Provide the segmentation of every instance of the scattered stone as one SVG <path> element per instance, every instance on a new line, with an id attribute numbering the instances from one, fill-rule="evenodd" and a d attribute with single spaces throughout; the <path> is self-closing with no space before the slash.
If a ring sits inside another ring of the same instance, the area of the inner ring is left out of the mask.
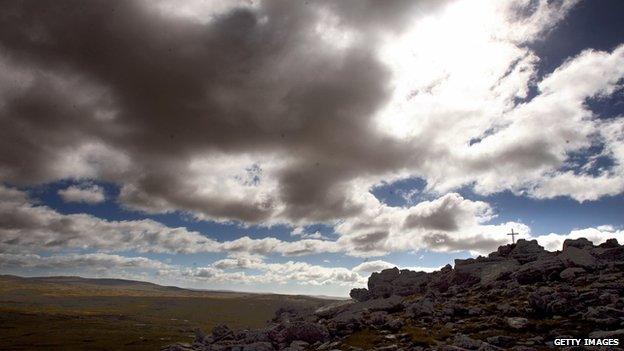
<path id="1" fill-rule="evenodd" d="M 528 324 L 528 320 L 527 318 L 519 317 L 508 317 L 506 320 L 508 326 L 514 329 L 520 330 L 526 328 Z"/>
<path id="2" fill-rule="evenodd" d="M 228 326 L 223 324 L 218 324 L 220 325 L 215 326 L 212 331 L 212 337 L 215 342 L 220 340 L 229 339 L 233 338 L 234 335 L 232 331 Z"/>
<path id="3" fill-rule="evenodd" d="M 571 281 L 569 280 L 573 280 L 577 276 L 582 274 L 586 272 L 584 269 L 579 267 L 571 267 L 563 270 L 559 275 L 561 279 Z"/>
<path id="4" fill-rule="evenodd" d="M 509 336 L 503 335 L 499 335 L 497 336 L 489 337 L 487 338 L 487 342 L 496 346 L 503 347 L 509 347 L 513 345 L 516 339 Z"/>
<path id="5" fill-rule="evenodd" d="M 556 338 L 572 332 L 595 330 L 586 337 L 603 339 L 624 337 L 624 249 L 615 239 L 594 247 L 587 239 L 566 240 L 562 252 L 548 252 L 534 240 L 520 240 L 516 243 L 502 246 L 487 256 L 455 261 L 455 267 L 448 265 L 433 273 L 416 272 L 394 268 L 371 274 L 367 289 L 357 288 L 351 291 L 352 300 L 338 302 L 312 311 L 301 311 L 291 308 L 282 308 L 265 328 L 234 332 L 224 325 L 217 325 L 209 336 L 198 330 L 193 344 L 176 343 L 165 347 L 162 351 L 293 351 L 434 350 L 529 351 L 546 348 Z"/>
<path id="6" fill-rule="evenodd" d="M 408 306 L 407 311 L 413 318 L 432 315 L 434 311 L 434 305 L 432 299 L 424 298 Z"/>

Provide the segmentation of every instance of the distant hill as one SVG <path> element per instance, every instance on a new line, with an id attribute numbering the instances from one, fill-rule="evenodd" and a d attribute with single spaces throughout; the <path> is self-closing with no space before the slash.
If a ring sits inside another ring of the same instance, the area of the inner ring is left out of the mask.
<path id="1" fill-rule="evenodd" d="M 275 311 L 280 308 L 314 309 L 336 301 L 319 297 L 222 291 L 196 290 L 123 279 L 95 279 L 70 276 L 46 277 L 21 277 L 9 275 L 0 275 L 0 350 L 158 350 L 162 345 L 178 340 L 192 340 L 196 328 L 211 330 L 217 324 L 224 323 L 241 328 L 258 328 L 275 316 Z"/>

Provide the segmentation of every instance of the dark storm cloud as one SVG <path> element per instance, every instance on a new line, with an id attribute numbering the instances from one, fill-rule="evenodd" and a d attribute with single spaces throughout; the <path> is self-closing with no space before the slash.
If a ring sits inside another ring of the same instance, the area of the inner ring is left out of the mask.
<path id="1" fill-rule="evenodd" d="M 181 209 L 215 219 L 261 222 L 276 216 L 294 220 L 324 220 L 352 215 L 361 210 L 345 197 L 345 184 L 357 176 L 383 173 L 401 166 L 412 156 L 404 144 L 377 134 L 370 120 L 387 99 L 389 72 L 375 57 L 372 32 L 383 29 L 394 30 L 405 24 L 407 10 L 435 6 L 432 2 L 330 2 L 265 2 L 255 9 L 235 9 L 203 23 L 164 14 L 138 1 L 13 1 L 0 3 L 0 68 L 21 73 L 16 77 L 0 75 L 10 92 L 0 96 L 0 158 L 3 180 L 18 184 L 44 182 L 67 177 L 99 178 L 123 184 L 121 199 L 128 206 L 157 212 Z M 295 160 L 278 171 L 279 193 L 254 201 L 198 195 L 197 185 L 190 184 L 185 173 L 192 158 L 213 152 L 236 155 L 251 152 L 279 153 Z M 340 49 L 321 39 L 314 29 L 323 11 L 332 11 L 342 25 L 360 33 L 349 47 Z M 75 158 L 66 155 L 81 151 L 87 160 L 75 165 Z M 276 203 L 284 203 L 285 212 L 276 214 Z"/>

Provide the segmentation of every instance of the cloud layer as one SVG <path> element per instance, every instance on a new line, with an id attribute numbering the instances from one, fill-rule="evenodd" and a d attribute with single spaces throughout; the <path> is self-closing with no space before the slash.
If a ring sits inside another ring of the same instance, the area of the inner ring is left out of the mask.
<path id="1" fill-rule="evenodd" d="M 355 217 L 380 204 L 368 201 L 366 194 L 376 183 L 410 177 L 423 177 L 430 191 L 441 194 L 468 184 L 483 195 L 508 189 L 540 198 L 569 196 L 582 201 L 623 192 L 622 170 L 622 119 L 599 121 L 584 104 L 585 99 L 610 95 L 618 89 L 624 60 L 622 46 L 611 52 L 584 51 L 540 81 L 534 81 L 537 58 L 525 45 L 551 29 L 570 9 L 576 1 L 545 2 L 533 8 L 523 2 L 471 4 L 467 2 L 394 1 L 377 10 L 375 2 L 341 2 L 232 4 L 207 7 L 192 2 L 177 10 L 167 2 L 91 2 L 89 6 L 67 0 L 64 6 L 33 1 L 3 3 L 0 42 L 4 53 L 0 58 L 2 154 L 1 179 L 13 184 L 33 184 L 67 178 L 91 178 L 115 182 L 122 187 L 119 200 L 126 206 L 152 213 L 184 210 L 201 219 L 255 223 L 316 223 Z M 587 152 L 595 144 L 603 145 L 601 155 L 612 160 L 614 166 L 594 172 L 581 169 L 565 170 L 572 154 Z M 444 46 L 431 42 L 432 32 L 449 39 Z M 521 103 L 531 86 L 537 86 L 538 96 Z M 464 16 L 464 12 L 481 16 L 475 19 Z M 69 197 L 78 189 L 66 189 Z"/>
<path id="2" fill-rule="evenodd" d="M 486 253 L 507 242 L 503 234 L 512 228 L 528 238 L 535 236 L 549 248 L 581 233 L 598 240 L 621 233 L 615 228 L 588 228 L 565 234 L 536 235 L 526 224 L 514 222 L 492 224 L 498 213 L 493 204 L 460 196 L 467 189 L 485 196 L 505 191 L 538 199 L 568 197 L 582 203 L 624 193 L 624 116 L 598 116 L 589 103 L 621 94 L 624 75 L 624 45 L 605 51 L 584 49 L 544 76 L 538 75 L 540 60 L 530 45 L 545 38 L 577 4 L 578 0 L 446 1 L 312 1 L 308 2 L 240 1 L 93 1 L 63 0 L 59 3 L 28 0 L 0 3 L 0 247 L 6 264 L 40 267 L 65 264 L 61 256 L 42 256 L 42 252 L 93 256 L 67 256 L 66 261 L 85 259 L 105 267 L 128 264 L 200 279 L 326 282 L 362 282 L 360 274 L 392 265 L 377 259 L 351 268 L 314 266 L 303 262 L 267 263 L 266 256 L 298 256 L 335 253 L 356 257 L 378 257 L 394 252 L 419 251 Z M 179 213 L 198 220 L 234 223 L 249 228 L 282 224 L 292 229 L 290 238 L 246 236 L 217 240 L 211 234 L 170 227 L 150 219 L 113 221 L 87 214 L 66 214 L 33 200 L 21 189 L 68 179 L 76 183 L 57 192 L 65 202 L 95 204 L 110 201 L 146 214 Z M 120 253 L 225 253 L 229 257 L 201 268 L 151 266 L 150 260 L 127 263 Z M 403 207 L 386 205 L 370 192 L 377 186 L 407 179 L 423 179 L 425 188 Z M 306 230 L 312 223 L 332 227 L 334 236 Z M 100 182 L 112 183 L 119 188 L 119 195 L 107 194 Z M 246 270 L 264 271 L 261 279 Z"/>

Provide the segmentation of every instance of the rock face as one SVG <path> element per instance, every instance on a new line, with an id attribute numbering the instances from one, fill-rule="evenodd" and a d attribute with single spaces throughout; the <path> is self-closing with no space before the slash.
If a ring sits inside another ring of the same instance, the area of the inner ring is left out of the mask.
<path id="1" fill-rule="evenodd" d="M 261 350 L 459 350 L 532 350 L 549 349 L 555 337 L 624 338 L 624 248 L 613 238 L 597 247 L 584 238 L 574 240 L 566 240 L 561 252 L 547 252 L 535 241 L 518 240 L 516 244 L 502 246 L 488 256 L 456 261 L 454 267 L 448 265 L 438 271 L 430 273 L 389 269 L 370 275 L 367 289 L 357 288 L 351 291 L 352 300 L 328 305 L 315 311 L 300 311 L 280 309 L 273 320 L 265 328 L 258 330 L 231 331 L 226 325 L 218 325 L 208 334 L 198 331 L 194 343 L 168 345 L 162 350 L 222 350 L 226 351 Z M 621 350 L 612 346 L 609 350 Z"/>

